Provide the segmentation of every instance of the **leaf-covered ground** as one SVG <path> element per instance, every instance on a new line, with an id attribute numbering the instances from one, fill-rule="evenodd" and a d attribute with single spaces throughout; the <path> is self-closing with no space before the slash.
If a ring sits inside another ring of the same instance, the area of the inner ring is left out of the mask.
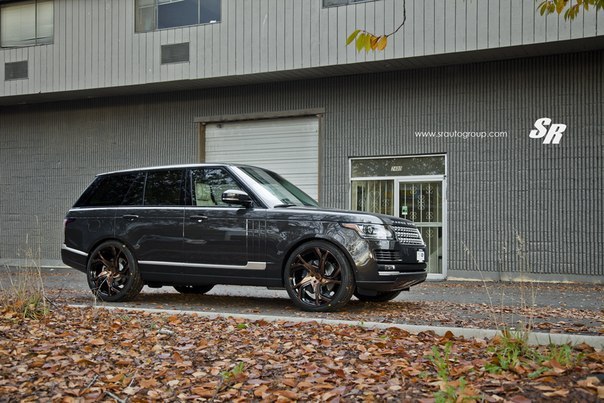
<path id="1" fill-rule="evenodd" d="M 488 401 L 597 401 L 604 397 L 604 354 L 584 345 L 574 347 L 513 349 L 514 340 L 468 340 L 451 336 L 439 337 L 430 332 L 414 335 L 398 329 L 372 330 L 356 326 L 333 326 L 314 323 L 299 324 L 287 322 L 248 322 L 232 319 L 208 319 L 193 315 L 173 315 L 86 308 L 53 307 L 49 314 L 38 320 L 25 319 L 7 310 L 0 312 L 0 400 L 93 401 L 204 400 L 225 401 L 276 400 L 325 401 L 428 401 L 464 398 Z"/>

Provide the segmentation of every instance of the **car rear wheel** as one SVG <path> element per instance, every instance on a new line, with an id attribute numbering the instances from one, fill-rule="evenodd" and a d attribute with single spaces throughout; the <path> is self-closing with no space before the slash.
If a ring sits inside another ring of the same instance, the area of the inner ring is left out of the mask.
<path id="1" fill-rule="evenodd" d="M 180 285 L 176 286 L 173 286 L 176 291 L 183 294 L 204 294 L 210 291 L 214 286 L 215 285 Z"/>
<path id="2" fill-rule="evenodd" d="M 103 243 L 94 249 L 87 264 L 87 278 L 89 286 L 95 296 L 104 301 L 113 302 L 131 300 L 139 294 L 144 285 L 139 272 L 138 263 L 129 249 L 122 243 L 115 241 L 108 241 Z"/>
<path id="3" fill-rule="evenodd" d="M 391 300 L 397 297 L 401 292 L 401 291 L 378 292 L 374 295 L 370 295 L 359 293 L 357 289 L 354 294 L 359 300 L 369 302 L 386 302 Z"/>
<path id="4" fill-rule="evenodd" d="M 321 241 L 313 241 L 302 245 L 295 249 L 286 263 L 284 274 L 285 287 L 292 301 L 300 308 L 307 311 L 320 312 L 337 310 L 344 306 L 351 298 L 354 290 L 354 281 L 353 274 L 348 261 L 342 252 L 332 244 Z"/>

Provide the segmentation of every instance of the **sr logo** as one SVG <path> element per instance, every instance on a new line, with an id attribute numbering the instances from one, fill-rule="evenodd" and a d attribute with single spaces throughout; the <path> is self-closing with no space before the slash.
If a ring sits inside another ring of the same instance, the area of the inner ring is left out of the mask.
<path id="1" fill-rule="evenodd" d="M 535 129 L 531 130 L 528 137 L 537 139 L 545 137 L 542 144 L 559 144 L 563 134 L 567 127 L 567 125 L 559 123 L 551 124 L 552 120 L 549 118 L 546 117 L 537 119 L 534 125 Z"/>

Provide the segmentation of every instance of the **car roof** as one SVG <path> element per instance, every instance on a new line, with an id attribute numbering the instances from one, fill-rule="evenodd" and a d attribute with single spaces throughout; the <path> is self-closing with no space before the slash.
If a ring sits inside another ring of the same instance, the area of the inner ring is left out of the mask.
<path id="1" fill-rule="evenodd" d="M 108 175 L 126 173 L 132 172 L 149 171 L 157 170 L 174 169 L 194 168 L 213 167 L 252 167 L 249 165 L 242 164 L 222 163 L 199 163 L 195 164 L 182 164 L 170 165 L 154 166 L 111 171 L 97 174 L 97 176 L 101 176 Z"/>

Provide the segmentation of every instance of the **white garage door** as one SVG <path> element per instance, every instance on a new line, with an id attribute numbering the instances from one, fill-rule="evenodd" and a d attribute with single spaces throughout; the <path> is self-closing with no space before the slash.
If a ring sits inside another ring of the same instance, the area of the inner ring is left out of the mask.
<path id="1" fill-rule="evenodd" d="M 291 118 L 207 124 L 205 134 L 205 142 L 206 162 L 222 162 L 254 165 L 274 171 L 299 187 L 316 200 L 318 196 L 318 117 Z"/>

